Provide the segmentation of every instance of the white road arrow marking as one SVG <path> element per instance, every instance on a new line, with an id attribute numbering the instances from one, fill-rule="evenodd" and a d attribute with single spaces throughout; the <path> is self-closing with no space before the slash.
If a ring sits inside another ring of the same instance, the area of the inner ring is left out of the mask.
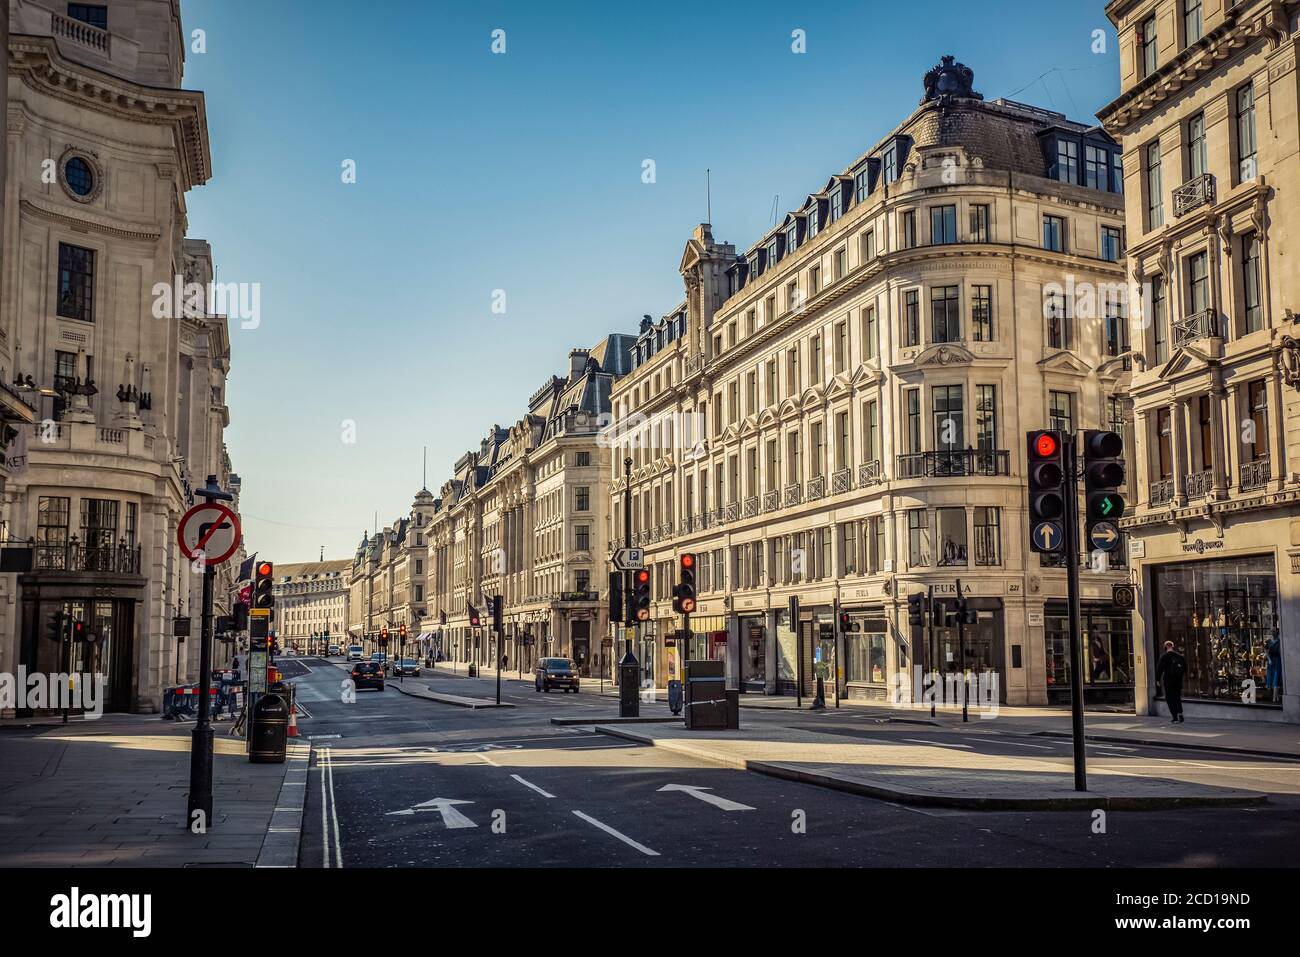
<path id="1" fill-rule="evenodd" d="M 431 812 L 436 811 L 440 813 L 444 824 L 448 829 L 467 828 L 477 827 L 476 823 L 457 810 L 453 805 L 469 804 L 476 803 L 471 801 L 438 798 L 398 811 L 388 812 L 388 816 L 410 816 L 420 812 Z"/>
<path id="2" fill-rule="evenodd" d="M 661 792 L 669 792 L 678 791 L 683 792 L 726 811 L 745 811 L 756 810 L 753 807 L 723 798 L 713 794 L 703 793 L 713 789 L 705 787 L 670 784 L 657 789 Z"/>

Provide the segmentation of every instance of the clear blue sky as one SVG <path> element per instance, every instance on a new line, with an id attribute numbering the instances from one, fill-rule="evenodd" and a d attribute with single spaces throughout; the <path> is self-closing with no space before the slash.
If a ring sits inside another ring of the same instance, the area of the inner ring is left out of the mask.
<path id="1" fill-rule="evenodd" d="M 786 212 L 900 122 L 919 102 L 923 72 L 949 52 L 974 69 L 976 90 L 1061 110 L 1086 122 L 1119 91 L 1114 40 L 1101 0 L 884 3 L 452 3 L 435 0 L 182 0 L 185 28 L 206 30 L 207 52 L 188 56 L 185 86 L 206 91 L 214 178 L 189 196 L 190 235 L 212 241 L 221 280 L 261 283 L 261 326 L 232 332 L 229 447 L 244 482 L 242 505 L 248 549 L 282 562 L 350 556 L 363 530 L 405 513 L 421 482 L 422 447 L 428 446 L 429 486 L 436 493 L 455 460 L 494 424 L 513 425 L 533 390 L 565 367 L 569 348 L 592 345 L 610 331 L 634 331 L 643 312 L 659 316 L 683 298 L 677 263 L 690 230 L 705 217 L 705 167 L 711 168 L 714 236 L 744 249 L 770 225 L 774 196 Z M 506 30 L 506 54 L 491 53 L 491 31 Z M 356 160 L 357 184 L 341 183 L 341 163 Z M 807 53 L 790 51 L 794 29 L 806 30 Z M 657 183 L 642 184 L 642 161 L 655 160 Z M 490 310 L 495 289 L 506 291 L 506 314 Z M 356 421 L 356 443 L 341 441 L 343 420 Z M 1106 30 L 1106 53 L 1091 51 L 1096 29 Z M 264 408 L 275 409 L 270 429 L 257 421 Z"/>

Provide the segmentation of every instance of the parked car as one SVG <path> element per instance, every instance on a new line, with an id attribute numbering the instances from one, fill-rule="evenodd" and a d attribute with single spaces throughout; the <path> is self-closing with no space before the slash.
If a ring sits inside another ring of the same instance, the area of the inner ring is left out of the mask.
<path id="1" fill-rule="evenodd" d="M 383 691 L 385 687 L 385 676 L 381 667 L 376 662 L 362 661 L 354 664 L 350 672 L 355 688 L 359 690 L 368 687 Z"/>
<path id="2" fill-rule="evenodd" d="M 409 676 L 418 677 L 421 673 L 421 669 L 417 660 L 409 658 L 404 658 L 394 663 L 395 667 L 394 674 L 402 676 Z"/>
<path id="3" fill-rule="evenodd" d="M 540 658 L 534 673 L 535 681 L 535 692 L 549 692 L 553 687 L 579 693 L 579 677 L 574 661 L 566 658 Z"/>
<path id="4" fill-rule="evenodd" d="M 359 661 L 363 659 L 364 653 L 364 648 L 360 645 L 352 645 L 348 647 L 347 660 L 350 661 Z"/>

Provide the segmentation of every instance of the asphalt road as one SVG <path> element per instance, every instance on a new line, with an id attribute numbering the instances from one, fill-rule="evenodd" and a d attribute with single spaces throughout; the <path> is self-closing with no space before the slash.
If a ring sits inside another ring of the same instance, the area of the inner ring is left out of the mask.
<path id="1" fill-rule="evenodd" d="M 1178 765 L 1184 773 L 1211 775 L 1225 784 L 1240 775 L 1267 775 L 1281 793 L 1263 808 L 1109 813 L 1104 834 L 1094 833 L 1092 815 L 1076 812 L 981 812 L 914 808 L 710 765 L 592 732 L 588 726 L 558 727 L 549 722 L 554 715 L 592 716 L 593 723 L 616 712 L 615 701 L 595 695 L 536 694 L 529 685 L 505 684 L 502 698 L 516 708 L 469 710 L 401 694 L 392 678 L 386 691 L 357 691 L 354 704 L 342 701 L 343 670 L 321 659 L 299 659 L 300 729 L 314 744 L 300 862 L 305 867 L 514 867 L 1031 866 L 1066 867 L 1165 866 L 1292 866 L 1300 837 L 1300 764 L 1098 744 L 1090 760 L 1138 768 Z M 745 712 L 745 719 L 856 736 L 899 734 L 960 749 L 1023 754 L 1027 743 L 1068 753 L 1069 741 L 1021 740 L 980 730 L 958 733 L 917 728 L 884 730 L 866 716 L 846 710 L 826 715 Z M 493 681 L 449 678 L 428 682 L 446 693 L 490 697 Z"/>

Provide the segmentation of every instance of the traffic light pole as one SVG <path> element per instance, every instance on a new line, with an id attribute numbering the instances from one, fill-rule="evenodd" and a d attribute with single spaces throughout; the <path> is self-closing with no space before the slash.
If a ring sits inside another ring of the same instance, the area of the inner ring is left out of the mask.
<path id="1" fill-rule="evenodd" d="M 73 621 L 71 613 L 62 617 L 63 630 L 62 653 L 62 682 L 63 686 L 61 695 L 62 719 L 63 724 L 68 723 L 68 704 L 71 661 L 71 652 Z"/>
<path id="2" fill-rule="evenodd" d="M 209 721 L 209 699 L 211 683 L 211 641 L 212 635 L 214 566 L 206 564 L 203 572 L 199 694 L 197 719 L 192 734 L 190 781 L 187 812 L 187 827 L 194 828 L 196 813 L 200 813 L 204 830 L 212 824 L 213 797 L 212 793 L 213 751 L 214 733 Z"/>
<path id="3" fill-rule="evenodd" d="M 634 608 L 633 571 L 624 571 L 623 582 L 624 587 L 625 643 L 625 654 L 619 663 L 619 677 L 620 717 L 637 717 L 639 712 L 639 701 L 636 688 L 628 689 L 623 686 L 629 680 L 635 682 L 639 671 L 638 664 L 633 648 L 633 635 L 635 631 L 636 612 Z M 624 511 L 624 547 L 630 548 L 632 537 L 632 499 L 631 478 L 633 459 L 627 456 L 624 461 L 625 491 L 623 499 Z"/>
<path id="4" fill-rule="evenodd" d="M 927 586 L 924 614 L 924 628 L 926 637 L 927 653 L 930 658 L 931 671 L 935 685 L 932 689 L 931 696 L 931 717 L 936 717 L 936 703 L 939 690 L 937 686 L 940 678 L 937 641 L 933 623 L 933 586 Z"/>
<path id="5" fill-rule="evenodd" d="M 1075 791 L 1087 791 L 1084 731 L 1080 584 L 1079 575 L 1079 529 L 1077 449 L 1073 434 L 1065 434 L 1065 477 L 1064 552 L 1067 580 L 1070 645 L 1070 679 Z"/>
<path id="6" fill-rule="evenodd" d="M 958 577 L 955 582 L 957 597 L 959 644 L 963 682 L 962 701 L 962 722 L 968 722 L 969 676 L 965 651 L 965 637 L 964 633 L 965 621 L 965 605 L 960 581 Z"/>

